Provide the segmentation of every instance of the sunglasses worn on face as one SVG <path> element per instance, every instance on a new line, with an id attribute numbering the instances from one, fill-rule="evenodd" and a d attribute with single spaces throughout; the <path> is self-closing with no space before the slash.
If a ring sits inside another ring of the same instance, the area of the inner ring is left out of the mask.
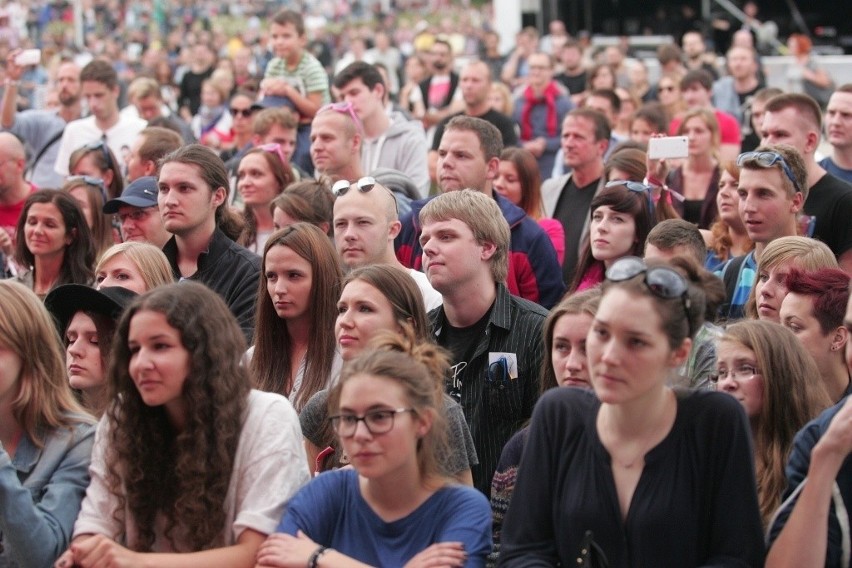
<path id="1" fill-rule="evenodd" d="M 241 116 L 245 118 L 251 117 L 254 111 L 252 108 L 236 109 L 238 108 L 230 108 L 229 110 L 231 115 L 234 117 Z"/>
<path id="2" fill-rule="evenodd" d="M 361 178 L 355 182 L 351 182 L 347 180 L 339 180 L 332 185 L 332 193 L 337 197 L 344 196 L 354 185 L 360 193 L 368 193 L 375 187 L 379 185 L 373 177 L 366 176 Z M 399 213 L 398 205 L 395 197 L 390 189 L 385 188 L 390 194 L 393 200 L 397 214 Z"/>
<path id="3" fill-rule="evenodd" d="M 779 163 L 784 173 L 792 183 L 797 193 L 802 191 L 790 167 L 781 154 L 774 152 L 765 151 L 763 152 L 746 152 L 739 155 L 736 162 L 738 167 L 742 167 L 747 163 L 759 165 L 762 168 L 769 168 Z"/>
<path id="4" fill-rule="evenodd" d="M 619 282 L 629 280 L 644 273 L 644 283 L 652 294 L 663 299 L 675 299 L 680 298 L 687 321 L 689 337 L 693 334 L 692 326 L 689 320 L 689 310 L 691 302 L 688 296 L 688 285 L 685 279 L 677 272 L 671 268 L 662 266 L 649 268 L 641 258 L 629 256 L 615 261 L 606 272 L 606 278 L 612 282 Z"/>

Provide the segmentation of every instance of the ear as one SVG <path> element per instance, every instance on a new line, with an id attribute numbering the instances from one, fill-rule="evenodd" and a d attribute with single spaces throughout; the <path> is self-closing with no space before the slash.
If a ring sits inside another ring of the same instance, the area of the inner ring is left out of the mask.
<path id="1" fill-rule="evenodd" d="M 416 432 L 418 440 L 425 437 L 431 429 L 435 417 L 431 411 L 418 411 L 416 415 L 417 419 Z"/>
<path id="2" fill-rule="evenodd" d="M 486 179 L 490 181 L 494 180 L 498 177 L 499 167 L 500 158 L 495 157 L 487 161 L 486 168 Z"/>
<path id="3" fill-rule="evenodd" d="M 819 144 L 820 138 L 819 132 L 815 131 L 809 131 L 806 137 L 806 143 L 804 149 L 804 154 L 806 155 L 811 154 L 815 152 Z"/>
<path id="4" fill-rule="evenodd" d="M 389 233 L 388 235 L 391 240 L 395 239 L 398 234 L 400 233 L 401 229 L 401 223 L 398 219 L 389 224 Z"/>
<path id="5" fill-rule="evenodd" d="M 831 351 L 843 351 L 849 339 L 849 332 L 845 326 L 840 326 L 831 332 Z"/>
<path id="6" fill-rule="evenodd" d="M 77 238 L 78 232 L 76 228 L 72 228 L 65 238 L 65 246 L 70 246 Z"/>
<path id="7" fill-rule="evenodd" d="M 692 341 L 689 337 L 683 340 L 682 344 L 671 352 L 669 363 L 669 367 L 675 368 L 684 364 L 688 359 L 692 346 Z"/>
<path id="8" fill-rule="evenodd" d="M 490 260 L 496 253 L 496 244 L 486 241 L 479 245 L 482 247 L 481 258 L 483 260 Z"/>
<path id="9" fill-rule="evenodd" d="M 609 148 L 610 140 L 601 140 L 597 142 L 601 156 L 604 156 Z"/>
<path id="10" fill-rule="evenodd" d="M 354 152 L 356 152 L 356 155 L 360 155 L 361 144 L 362 140 L 361 139 L 361 135 L 356 132 L 352 139 L 352 147 Z"/>
<path id="11" fill-rule="evenodd" d="M 804 195 L 800 192 L 796 192 L 792 198 L 791 202 L 792 201 L 790 209 L 791 213 L 798 214 L 801 210 L 803 206 L 804 200 Z"/>
<path id="12" fill-rule="evenodd" d="M 114 172 L 112 169 L 108 169 L 103 172 L 103 182 L 105 187 L 107 188 L 111 185 L 114 178 Z"/>
<path id="13" fill-rule="evenodd" d="M 151 160 L 146 160 L 143 166 L 143 170 L 145 171 L 146 176 L 155 176 L 157 171 L 157 165 L 155 161 Z"/>
<path id="14" fill-rule="evenodd" d="M 218 208 L 224 202 L 227 197 L 227 193 L 226 189 L 222 187 L 218 187 L 212 194 L 211 198 L 214 208 Z"/>
<path id="15" fill-rule="evenodd" d="M 330 225 L 328 222 L 322 222 L 318 225 L 324 233 L 327 234 L 329 233 Z"/>

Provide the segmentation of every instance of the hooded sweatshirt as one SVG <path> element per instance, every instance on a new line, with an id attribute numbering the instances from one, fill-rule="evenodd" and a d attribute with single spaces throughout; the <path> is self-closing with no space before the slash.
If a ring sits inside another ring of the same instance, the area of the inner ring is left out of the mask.
<path id="1" fill-rule="evenodd" d="M 428 149 L 422 124 L 418 121 L 408 120 L 400 111 L 394 111 L 389 114 L 390 126 L 385 133 L 373 139 L 366 140 L 362 143 L 361 158 L 362 170 L 369 175 L 380 166 L 398 170 L 410 177 L 417 187 L 422 197 L 428 196 L 430 181 L 428 171 L 427 159 Z"/>

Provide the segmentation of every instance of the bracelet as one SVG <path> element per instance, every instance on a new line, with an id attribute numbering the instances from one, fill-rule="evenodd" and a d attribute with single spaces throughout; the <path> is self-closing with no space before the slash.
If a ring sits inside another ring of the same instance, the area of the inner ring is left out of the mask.
<path id="1" fill-rule="evenodd" d="M 648 185 L 659 187 L 665 187 L 665 183 L 651 176 L 646 176 L 645 180 L 645 184 Z"/>
<path id="2" fill-rule="evenodd" d="M 331 551 L 333 549 L 320 545 L 312 554 L 309 559 L 307 564 L 307 568 L 317 568 L 319 561 L 320 557 L 327 552 Z"/>

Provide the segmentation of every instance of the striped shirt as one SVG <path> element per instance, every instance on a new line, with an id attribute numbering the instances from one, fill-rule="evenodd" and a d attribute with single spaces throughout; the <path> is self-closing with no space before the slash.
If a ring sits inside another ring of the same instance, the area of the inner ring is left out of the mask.
<path id="1" fill-rule="evenodd" d="M 288 68 L 285 59 L 277 57 L 273 58 L 266 67 L 264 78 L 282 78 L 286 80 L 303 96 L 316 92 L 322 92 L 322 105 L 330 103 L 329 81 L 328 76 L 319 61 L 310 53 L 304 50 L 297 66 L 293 69 Z"/>
<path id="2" fill-rule="evenodd" d="M 538 304 L 510 295 L 504 284 L 498 284 L 496 298 L 484 331 L 468 361 L 453 361 L 455 376 L 448 378 L 447 391 L 452 395 L 456 389 L 460 394 L 460 403 L 471 432 L 480 463 L 472 468 L 474 486 L 485 494 L 489 494 L 491 481 L 504 446 L 511 436 L 523 426 L 530 417 L 539 393 L 541 363 L 545 352 L 542 339 L 543 324 L 548 312 Z M 443 305 L 429 312 L 433 335 L 438 344 L 450 348 L 442 342 L 442 329 L 446 323 Z M 503 357 L 507 358 L 508 377 L 500 377 L 499 361 Z M 454 390 L 454 379 L 460 386 Z"/>

